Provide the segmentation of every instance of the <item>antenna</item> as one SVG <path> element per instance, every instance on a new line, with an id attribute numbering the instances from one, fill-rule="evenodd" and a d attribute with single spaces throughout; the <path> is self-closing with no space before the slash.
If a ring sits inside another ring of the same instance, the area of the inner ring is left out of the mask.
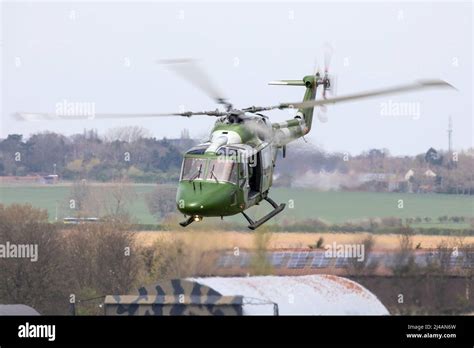
<path id="1" fill-rule="evenodd" d="M 452 118 L 453 117 L 449 116 L 448 128 L 447 133 L 448 131 L 448 151 L 451 155 L 452 151 L 452 131 L 453 133 L 452 124 Z"/>

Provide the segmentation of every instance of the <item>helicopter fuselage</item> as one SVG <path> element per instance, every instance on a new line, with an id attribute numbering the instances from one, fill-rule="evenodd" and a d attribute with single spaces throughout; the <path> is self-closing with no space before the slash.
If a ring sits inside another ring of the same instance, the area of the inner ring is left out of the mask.
<path id="1" fill-rule="evenodd" d="M 177 196 L 177 206 L 179 211 L 186 215 L 195 217 L 197 221 L 206 216 L 226 216 L 238 214 L 265 198 L 272 183 L 273 172 L 278 147 L 273 142 L 273 128 L 260 118 L 255 116 L 236 123 L 226 123 L 224 119 L 217 121 L 211 134 L 210 141 L 198 145 L 188 150 L 184 156 Z"/>
<path id="2" fill-rule="evenodd" d="M 286 144 L 303 136 L 310 131 L 313 109 L 298 109 L 294 118 L 280 123 L 270 123 L 265 115 L 234 110 L 228 116 L 219 118 L 212 129 L 209 141 L 195 146 L 185 153 L 182 165 L 176 200 L 177 207 L 188 219 L 180 224 L 185 227 L 194 221 L 201 221 L 203 217 L 222 217 L 242 213 L 249 222 L 249 228 L 254 229 L 283 210 L 284 204 L 277 205 L 268 195 L 273 179 L 273 174 L 278 150 L 283 149 L 286 153 Z M 254 205 L 259 204 L 264 199 L 273 206 L 274 210 L 259 220 L 254 222 L 244 211 Z M 306 76 L 300 84 L 306 87 L 303 100 L 311 100 L 315 98 L 318 76 Z"/>

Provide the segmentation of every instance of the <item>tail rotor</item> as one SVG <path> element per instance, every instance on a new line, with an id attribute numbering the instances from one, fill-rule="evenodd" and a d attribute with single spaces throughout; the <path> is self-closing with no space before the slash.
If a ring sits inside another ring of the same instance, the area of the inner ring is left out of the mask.
<path id="1" fill-rule="evenodd" d="M 331 97 L 335 97 L 335 93 L 337 84 L 337 79 L 334 75 L 329 73 L 333 54 L 334 50 L 329 43 L 325 43 L 323 47 L 324 53 L 324 73 L 322 77 L 318 76 L 320 71 L 317 71 L 316 76 L 319 80 L 318 84 L 322 86 L 322 99 L 327 99 L 327 93 L 331 94 Z M 327 107 L 324 105 L 320 105 L 322 106 L 317 107 L 316 114 L 320 122 L 325 123 L 328 121 L 327 112 Z"/>

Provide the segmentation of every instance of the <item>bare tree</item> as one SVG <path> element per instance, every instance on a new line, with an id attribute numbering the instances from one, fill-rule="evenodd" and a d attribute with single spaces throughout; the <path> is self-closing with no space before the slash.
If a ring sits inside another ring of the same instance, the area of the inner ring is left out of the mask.
<path id="1" fill-rule="evenodd" d="M 138 197 L 131 183 L 125 180 L 120 181 L 116 181 L 110 185 L 107 186 L 102 189 L 101 200 L 102 205 L 107 215 L 115 217 L 124 216 L 128 215 L 128 211 L 130 204 Z"/>
<path id="2" fill-rule="evenodd" d="M 375 241 L 372 235 L 368 235 L 368 236 L 356 243 L 357 244 L 363 245 L 364 249 L 364 256 L 362 260 L 360 260 L 357 258 L 352 258 L 349 264 L 348 270 L 350 274 L 357 275 L 364 275 L 371 274 L 378 266 L 378 262 L 369 259 L 375 244 Z"/>
<path id="3" fill-rule="evenodd" d="M 265 275 L 272 274 L 273 268 L 271 264 L 268 259 L 268 251 L 272 235 L 269 231 L 267 226 L 264 226 L 254 232 L 254 236 L 253 240 L 254 246 L 254 254 L 252 255 L 250 267 L 253 275 Z"/>
<path id="4" fill-rule="evenodd" d="M 131 183 L 126 180 L 116 181 L 107 185 L 100 186 L 88 184 L 84 179 L 82 181 L 74 183 L 68 200 L 64 203 L 63 214 L 68 216 L 73 215 L 79 217 L 102 217 L 106 216 L 113 217 L 117 217 L 128 216 L 128 211 L 130 206 L 137 197 L 137 195 Z"/>
<path id="5" fill-rule="evenodd" d="M 135 237 L 127 220 L 123 219 L 93 224 L 84 224 L 78 225 L 68 234 L 67 247 L 69 258 L 68 263 L 74 279 L 76 289 L 82 289 L 95 288 L 101 295 L 112 294 L 123 294 L 131 291 L 139 273 L 141 256 L 141 250 L 135 243 Z"/>
<path id="6" fill-rule="evenodd" d="M 171 213 L 176 212 L 176 188 L 171 186 L 162 185 L 158 185 L 153 192 L 149 193 L 146 197 L 146 200 L 149 211 L 156 217 L 161 219 L 165 217 Z"/>
<path id="7" fill-rule="evenodd" d="M 416 273 L 417 267 L 415 260 L 414 250 L 412 237 L 413 235 L 413 230 L 409 227 L 400 227 L 399 243 L 399 247 L 398 251 L 394 254 L 394 258 L 393 263 L 391 267 L 394 274 L 397 275 L 407 275 L 411 274 Z"/>
<path id="8" fill-rule="evenodd" d="M 143 138 L 151 138 L 151 132 L 143 127 L 137 126 L 127 126 L 125 127 L 120 127 L 114 128 L 109 130 L 104 137 L 104 140 L 109 142 L 118 141 L 123 141 L 129 143 L 133 143 Z"/>
<path id="9" fill-rule="evenodd" d="M 144 248 L 142 253 L 144 262 L 144 274 L 148 282 L 153 282 L 157 279 L 164 279 L 181 278 L 195 276 L 204 276 L 213 274 L 216 271 L 215 260 L 209 252 L 208 247 L 208 241 L 199 236 L 199 232 L 195 232 L 192 238 L 185 241 L 177 237 L 167 238 L 160 238 L 151 246 Z"/>
<path id="10" fill-rule="evenodd" d="M 86 180 L 81 180 L 73 183 L 73 185 L 70 192 L 69 199 L 65 204 L 70 207 L 68 209 L 75 211 L 75 215 L 83 215 L 83 213 L 86 213 L 88 201 L 90 199 L 91 189 L 90 185 L 88 184 Z"/>

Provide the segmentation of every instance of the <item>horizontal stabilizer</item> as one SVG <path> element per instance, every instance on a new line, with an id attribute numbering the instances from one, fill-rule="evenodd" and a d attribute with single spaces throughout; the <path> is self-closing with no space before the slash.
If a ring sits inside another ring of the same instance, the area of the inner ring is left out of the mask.
<path id="1" fill-rule="evenodd" d="M 302 80 L 275 80 L 277 81 L 272 81 L 267 84 L 272 85 L 279 85 L 296 86 L 305 86 L 305 82 Z"/>

